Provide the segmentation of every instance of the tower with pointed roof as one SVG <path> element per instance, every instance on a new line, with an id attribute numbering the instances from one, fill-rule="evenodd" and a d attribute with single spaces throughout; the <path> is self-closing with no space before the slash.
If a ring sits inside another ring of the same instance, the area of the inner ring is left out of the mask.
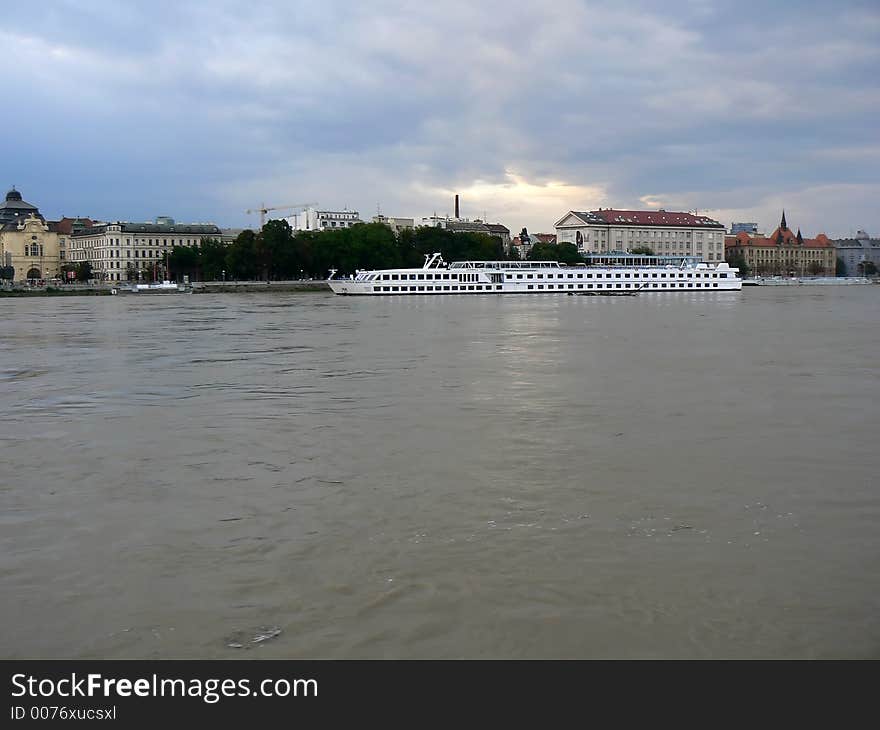
<path id="1" fill-rule="evenodd" d="M 787 225 L 786 221 L 785 212 L 783 208 L 781 221 L 780 225 L 780 228 L 784 230 L 787 229 Z"/>

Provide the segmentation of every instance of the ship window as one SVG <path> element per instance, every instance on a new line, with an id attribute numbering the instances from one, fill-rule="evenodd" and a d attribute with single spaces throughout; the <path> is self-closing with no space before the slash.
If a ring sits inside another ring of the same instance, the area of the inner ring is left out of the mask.
<path id="1" fill-rule="evenodd" d="M 615 278 L 621 278 L 621 274 L 617 274 L 616 273 Z"/>
<path id="2" fill-rule="evenodd" d="M 719 274 L 720 278 L 727 278 L 727 274 L 725 273 Z"/>
<path id="3" fill-rule="evenodd" d="M 574 288 L 574 284 L 569 284 L 568 287 L 569 289 L 573 289 Z"/>
<path id="4" fill-rule="evenodd" d="M 382 277 L 383 280 L 387 280 L 389 279 L 389 275 L 387 274 L 383 274 Z"/>
<path id="5" fill-rule="evenodd" d="M 526 287 L 530 290 L 534 289 L 534 285 L 530 284 Z"/>
<path id="6" fill-rule="evenodd" d="M 444 291 L 448 291 L 450 290 L 450 286 L 449 285 L 446 285 L 442 287 Z"/>
<path id="7" fill-rule="evenodd" d="M 450 288 L 454 291 L 458 291 L 459 287 L 456 285 L 454 285 Z"/>
<path id="8" fill-rule="evenodd" d="M 521 274 L 517 274 L 516 277 L 518 279 L 522 279 L 523 277 L 523 275 Z"/>
<path id="9" fill-rule="evenodd" d="M 616 284 L 616 288 L 621 288 L 621 284 L 617 283 L 619 284 Z"/>
<path id="10" fill-rule="evenodd" d="M 433 280 L 434 277 L 433 274 L 426 274 L 425 277 L 428 280 Z"/>
<path id="11" fill-rule="evenodd" d="M 651 274 L 652 279 L 653 278 L 657 278 L 658 275 L 656 273 L 652 273 L 654 274 Z"/>
<path id="12" fill-rule="evenodd" d="M 417 289 L 419 291 L 424 291 L 425 287 L 423 286 L 418 286 Z"/>
<path id="13" fill-rule="evenodd" d="M 417 280 L 424 280 L 424 278 L 425 278 L 423 274 L 419 274 L 417 278 L 419 279 Z"/>
<path id="14" fill-rule="evenodd" d="M 713 282 L 713 287 L 718 287 L 718 283 L 717 282 Z"/>
<path id="15" fill-rule="evenodd" d="M 501 290 L 502 288 L 502 286 L 500 285 L 496 285 L 496 290 Z"/>
<path id="16" fill-rule="evenodd" d="M 537 274 L 537 278 L 540 279 L 544 278 L 543 277 L 543 274 Z"/>
<path id="17" fill-rule="evenodd" d="M 589 279 L 592 279 L 593 277 L 594 276 L 590 273 L 585 276 Z"/>
<path id="18" fill-rule="evenodd" d="M 570 279 L 574 277 L 574 274 L 569 274 L 566 276 Z"/>
<path id="19" fill-rule="evenodd" d="M 398 280 L 398 278 L 399 278 L 397 274 L 392 274 L 391 277 L 392 280 Z"/>
<path id="20" fill-rule="evenodd" d="M 542 285 L 537 285 L 537 288 L 540 289 L 544 289 L 544 286 Z"/>
<path id="21" fill-rule="evenodd" d="M 653 283 L 652 286 L 654 288 L 658 288 L 658 284 L 657 283 Z"/>
<path id="22" fill-rule="evenodd" d="M 611 277 L 612 279 L 612 275 L 609 272 L 607 275 L 606 273 L 606 278 L 610 279 Z"/>
<path id="23" fill-rule="evenodd" d="M 580 273 L 576 275 L 578 279 L 583 279 L 584 277 L 584 275 Z"/>
<path id="24" fill-rule="evenodd" d="M 399 287 L 398 287 L 394 286 L 396 287 L 391 287 L 391 291 L 395 292 L 398 291 L 399 291 Z"/>
<path id="25" fill-rule="evenodd" d="M 596 285 L 596 288 L 600 289 L 603 288 L 603 284 L 600 283 Z"/>
<path id="26" fill-rule="evenodd" d="M 527 279 L 533 279 L 533 275 L 531 274 L 527 274 Z"/>

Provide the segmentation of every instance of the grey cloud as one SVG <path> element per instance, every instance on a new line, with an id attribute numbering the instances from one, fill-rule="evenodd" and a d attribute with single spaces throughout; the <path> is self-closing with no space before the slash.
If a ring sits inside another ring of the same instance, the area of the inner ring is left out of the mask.
<path id="1" fill-rule="evenodd" d="M 818 197 L 826 185 L 876 185 L 876 165 L 859 165 L 852 151 L 877 146 L 879 12 L 870 4 L 661 3 L 499 2 L 473 3 L 218 2 L 51 3 L 38 20 L 9 18 L 0 39 L 21 56 L 14 91 L 58 112 L 38 119 L 10 118 L 7 130 L 20 142 L 11 157 L 11 173 L 44 205 L 111 217 L 147 217 L 171 206 L 173 215 L 244 224 L 241 197 L 312 199 L 372 209 L 379 198 L 390 213 L 421 215 L 446 203 L 430 196 L 479 181 L 498 188 L 499 209 L 517 210 L 514 189 L 506 186 L 511 169 L 536 186 L 552 180 L 606 190 L 608 204 L 631 207 L 647 194 L 707 208 L 763 209 L 769 196 L 787 193 L 829 218 L 828 229 L 850 226 Z M 858 226 L 880 229 L 877 211 L 845 208 L 861 217 Z M 505 220 L 510 227 L 548 228 L 554 215 L 542 219 Z M 59 159 L 69 162 L 70 175 L 46 174 Z"/>

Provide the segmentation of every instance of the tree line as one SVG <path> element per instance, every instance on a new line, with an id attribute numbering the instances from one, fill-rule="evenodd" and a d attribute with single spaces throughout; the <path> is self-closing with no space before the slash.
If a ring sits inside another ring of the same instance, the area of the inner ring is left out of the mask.
<path id="1" fill-rule="evenodd" d="M 294 231 L 286 220 L 270 220 L 260 231 L 244 230 L 229 245 L 214 239 L 203 239 L 197 247 L 173 247 L 169 257 L 170 278 L 176 279 L 186 275 L 192 280 L 285 280 L 303 278 L 325 279 L 332 268 L 340 275 L 352 275 L 359 269 L 415 268 L 424 265 L 425 256 L 439 251 L 446 262 L 466 260 L 518 260 L 516 248 L 506 252 L 501 238 L 481 233 L 454 233 L 439 227 L 423 227 L 401 230 L 398 234 L 382 223 L 363 223 L 351 227 L 321 231 Z M 584 261 L 573 244 L 536 244 L 528 258 L 573 263 Z"/>
<path id="2" fill-rule="evenodd" d="M 129 262 L 125 273 L 128 280 L 150 280 L 154 278 L 178 280 L 187 275 L 192 281 L 324 279 L 333 268 L 341 275 L 352 275 L 359 269 L 416 268 L 422 266 L 426 256 L 439 251 L 446 262 L 469 260 L 520 260 L 516 246 L 506 250 L 500 237 L 471 232 L 455 233 L 439 227 L 420 227 L 396 232 L 382 223 L 362 223 L 351 227 L 319 231 L 294 231 L 286 220 L 270 220 L 258 231 L 245 229 L 230 244 L 214 238 L 204 238 L 195 246 L 173 246 L 166 258 L 153 262 Z M 576 265 L 584 260 L 573 243 L 535 243 L 528 255 L 528 260 L 547 260 Z M 92 278 L 92 264 L 88 261 L 64 266 L 75 272 L 76 280 L 85 281 Z"/>

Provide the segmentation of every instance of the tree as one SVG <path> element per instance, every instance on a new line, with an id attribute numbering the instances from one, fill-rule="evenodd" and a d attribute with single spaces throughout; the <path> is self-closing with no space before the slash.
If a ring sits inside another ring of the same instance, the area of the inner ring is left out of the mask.
<path id="1" fill-rule="evenodd" d="M 750 268 L 747 264 L 744 256 L 742 252 L 734 254 L 728 254 L 726 261 L 731 267 L 739 269 L 740 276 L 744 278 L 748 277 L 750 273 Z"/>
<path id="2" fill-rule="evenodd" d="M 232 279 L 251 280 L 257 277 L 259 270 L 256 258 L 256 235 L 254 231 L 249 229 L 241 232 L 227 250 L 226 257 L 226 269 Z"/>
<path id="3" fill-rule="evenodd" d="M 199 251 L 197 247 L 183 246 L 174 246 L 171 250 L 168 260 L 169 272 L 169 280 L 178 276 L 187 275 L 194 279 L 197 274 L 200 262 Z"/>
<path id="4" fill-rule="evenodd" d="M 583 263 L 584 259 L 579 253 L 575 244 L 566 242 L 558 244 L 538 242 L 530 250 L 527 259 L 533 261 L 557 261 L 561 263 L 572 265 L 572 264 Z"/>
<path id="5" fill-rule="evenodd" d="M 631 249 L 629 253 L 647 255 L 652 256 L 656 253 L 648 246 L 638 246 Z"/>
<path id="6" fill-rule="evenodd" d="M 93 271 L 91 263 L 88 261 L 84 261 L 77 264 L 76 271 L 76 281 L 85 282 L 93 278 Z"/>
<path id="7" fill-rule="evenodd" d="M 202 278 L 207 281 L 221 279 L 226 266 L 227 245 L 218 239 L 209 238 L 205 238 L 200 241 L 199 247 L 200 265 Z"/>
<path id="8" fill-rule="evenodd" d="M 846 264 L 843 258 L 839 257 L 836 259 L 835 276 L 840 277 L 847 277 L 847 269 Z"/>
<path id="9" fill-rule="evenodd" d="M 10 266 L 0 267 L 0 279 L 5 280 L 13 280 L 15 272 L 14 267 Z"/>
<path id="10" fill-rule="evenodd" d="M 824 268 L 820 261 L 811 261 L 808 266 L 808 271 L 811 275 L 816 276 L 824 272 Z"/>
<path id="11" fill-rule="evenodd" d="M 862 272 L 864 276 L 873 276 L 877 274 L 877 268 L 873 261 L 864 261 L 859 264 L 859 267 Z"/>

